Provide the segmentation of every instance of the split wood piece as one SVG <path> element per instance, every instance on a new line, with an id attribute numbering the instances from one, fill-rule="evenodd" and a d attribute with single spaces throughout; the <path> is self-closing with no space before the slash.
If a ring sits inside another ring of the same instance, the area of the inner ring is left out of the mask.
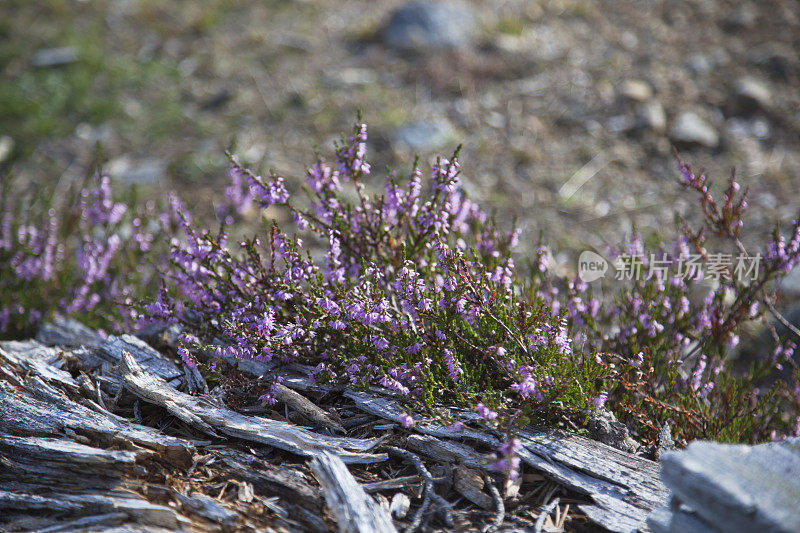
<path id="1" fill-rule="evenodd" d="M 368 483 L 362 485 L 364 489 L 367 493 L 371 493 L 388 490 L 395 490 L 409 488 L 419 485 L 422 481 L 421 477 L 417 475 L 412 475 Z"/>
<path id="2" fill-rule="evenodd" d="M 324 503 L 323 498 L 318 488 L 312 485 L 307 477 L 301 470 L 289 468 L 284 465 L 276 466 L 252 455 L 229 448 L 209 450 L 212 455 L 225 465 L 225 471 L 230 472 L 231 476 L 251 484 L 260 494 L 279 495 L 290 504 L 302 506 L 319 515 Z"/>
<path id="3" fill-rule="evenodd" d="M 175 495 L 182 505 L 185 511 L 188 511 L 205 519 L 214 524 L 218 524 L 227 530 L 232 530 L 239 518 L 239 513 L 226 508 L 218 501 L 206 495 L 196 492 L 188 494 L 175 493 Z"/>
<path id="4" fill-rule="evenodd" d="M 1 435 L 0 440 L 0 481 L 5 490 L 0 495 L 0 515 L 6 515 L 4 521 L 24 520 L 27 513 L 50 515 L 51 520 L 58 520 L 60 514 L 79 515 L 118 512 L 123 512 L 125 517 L 132 517 L 139 525 L 178 528 L 183 520 L 169 507 L 153 504 L 125 487 L 127 475 L 146 473 L 136 462 L 149 455 L 143 452 L 116 451 L 104 450 L 62 439 Z"/>
<path id="5" fill-rule="evenodd" d="M 274 465 L 247 453 L 225 446 L 210 446 L 205 449 L 213 458 L 213 469 L 239 485 L 238 501 L 246 500 L 259 501 L 283 519 L 291 519 L 292 523 L 288 523 L 289 529 L 322 533 L 331 529 L 324 519 L 324 498 L 319 489 L 311 484 L 301 465 Z"/>
<path id="6" fill-rule="evenodd" d="M 81 347 L 92 348 L 96 348 L 102 345 L 104 340 L 96 331 L 73 319 L 57 316 L 49 322 L 43 324 L 40 328 L 35 337 L 38 342 L 48 346 L 54 346 L 74 348 Z"/>
<path id="7" fill-rule="evenodd" d="M 275 395 L 276 399 L 302 415 L 310 421 L 321 426 L 341 433 L 346 433 L 341 424 L 335 421 L 322 409 L 314 404 L 306 398 L 298 393 L 281 384 L 276 384 L 275 389 Z"/>
<path id="8" fill-rule="evenodd" d="M 123 351 L 129 352 L 137 363 L 151 373 L 176 385 L 187 383 L 191 389 L 197 381 L 201 390 L 205 382 L 199 374 L 193 375 L 190 370 L 189 375 L 174 362 L 155 350 L 142 340 L 132 335 L 122 335 L 118 337 L 111 335 L 99 345 L 80 342 L 81 346 L 70 350 L 59 349 L 63 354 L 62 359 L 76 362 L 76 366 L 96 379 L 104 392 L 112 397 L 117 394 L 122 384 L 118 365 Z M 52 340 L 49 330 L 43 326 L 37 337 L 49 344 Z M 82 337 L 70 338 L 69 334 L 59 330 L 60 334 L 70 340 L 70 346 L 79 343 Z"/>
<path id="9" fill-rule="evenodd" d="M 522 461 L 567 488 L 591 498 L 594 504 L 578 506 L 592 521 L 611 531 L 620 532 L 631 532 L 647 528 L 646 517 L 655 508 L 665 504 L 669 492 L 659 479 L 658 463 L 616 449 L 596 441 L 558 430 L 534 429 L 520 432 L 518 436 L 524 448 L 518 453 Z M 501 442 L 489 433 L 426 422 L 416 417 L 413 429 L 428 436 L 468 439 L 480 442 L 491 447 L 497 447 Z M 399 422 L 401 414 L 405 412 L 397 403 L 389 399 L 348 390 L 344 394 L 361 410 L 388 420 Z M 425 443 L 434 454 L 435 447 Z"/>
<path id="10" fill-rule="evenodd" d="M 345 464 L 335 455 L 324 451 L 315 455 L 310 465 L 325 494 L 326 502 L 328 507 L 336 518 L 340 533 L 397 533 L 392 521 L 388 513 L 367 494 L 348 470 Z"/>
<path id="11" fill-rule="evenodd" d="M 47 381 L 75 392 L 79 389 L 79 385 L 68 372 L 62 369 L 63 361 L 61 357 L 62 351 L 56 348 L 45 346 L 34 340 L 26 341 L 12 341 L 0 342 L 0 360 L 4 359 L 18 367 L 27 370 L 20 375 L 30 372 L 41 376 Z"/>
<path id="12" fill-rule="evenodd" d="M 411 435 L 406 440 L 406 445 L 420 453 L 436 461 L 446 463 L 458 463 L 471 468 L 485 469 L 487 464 L 485 455 L 477 452 L 472 448 L 464 444 L 447 440 L 439 439 L 431 436 L 423 435 Z"/>
<path id="13" fill-rule="evenodd" d="M 175 390 L 162 379 L 147 372 L 141 368 L 129 353 L 123 351 L 120 366 L 126 388 L 143 400 L 163 407 L 171 414 L 190 425 L 216 437 L 220 433 L 230 436 L 264 444 L 306 457 L 312 457 L 324 451 L 336 454 L 346 463 L 373 463 L 387 460 L 386 454 L 371 454 L 367 452 L 379 443 L 380 439 L 358 439 L 342 437 L 330 437 L 317 434 L 295 425 L 281 421 L 243 415 L 209 400 L 208 396 L 196 397 Z"/>
<path id="14" fill-rule="evenodd" d="M 192 524 L 170 507 L 151 503 L 136 494 L 126 490 L 93 493 L 85 491 L 73 494 L 54 491 L 47 491 L 47 497 L 15 491 L 7 492 L 0 489 L 0 515 L 5 528 L 9 528 L 24 524 L 26 516 L 22 513 L 44 514 L 52 513 L 52 517 L 42 516 L 38 521 L 51 526 L 57 525 L 65 526 L 75 524 L 74 516 L 61 517 L 60 513 L 96 516 L 116 512 L 124 513 L 125 519 L 131 521 L 143 530 L 147 530 L 151 527 L 162 527 L 174 530 L 183 529 Z M 10 513 L 11 509 L 19 518 L 9 523 L 14 517 Z M 38 531 L 44 530 L 43 526 L 29 528 Z"/>
<path id="15" fill-rule="evenodd" d="M 138 445 L 158 452 L 161 458 L 181 468 L 190 467 L 195 447 L 193 442 L 161 434 L 155 429 L 137 424 L 108 412 L 96 404 L 88 403 L 91 407 L 79 404 L 72 400 L 56 386 L 61 386 L 69 390 L 77 390 L 78 386 L 69 374 L 51 366 L 43 368 L 36 363 L 36 350 L 28 351 L 31 346 L 41 345 L 29 343 L 0 343 L 0 427 L 5 432 L 21 436 L 46 436 L 61 437 L 69 433 L 101 442 L 105 445 L 117 444 L 129 449 Z"/>
<path id="16" fill-rule="evenodd" d="M 118 337 L 110 336 L 98 350 L 98 354 L 115 364 L 120 363 L 123 353 L 128 353 L 137 364 L 147 372 L 168 382 L 176 378 L 182 378 L 184 373 L 177 364 L 167 358 L 140 339 L 132 335 L 122 335 Z"/>
<path id="17" fill-rule="evenodd" d="M 523 462 L 543 472 L 556 481 L 576 492 L 589 496 L 595 505 L 579 505 L 579 509 L 585 513 L 589 519 L 611 531 L 620 532 L 631 532 L 647 529 L 646 518 L 654 508 L 665 505 L 669 492 L 661 481 L 658 464 L 653 461 L 633 455 L 590 439 L 555 429 L 536 428 L 518 432 L 518 436 L 525 449 L 519 455 Z"/>
<path id="18" fill-rule="evenodd" d="M 454 488 L 463 496 L 473 503 L 486 510 L 492 509 L 493 505 L 492 497 L 484 491 L 485 483 L 482 472 L 477 470 L 463 467 L 459 467 L 455 469 L 454 478 Z"/>
<path id="19" fill-rule="evenodd" d="M 467 429 L 460 429 L 453 425 L 449 426 L 444 426 L 436 422 L 430 422 L 418 416 L 414 416 L 414 422 L 413 429 L 420 433 L 436 437 L 457 439 L 466 438 L 494 447 L 500 446 L 501 442 L 495 437 L 489 433 Z M 401 415 L 407 412 L 398 405 L 398 403 L 390 399 L 352 390 L 345 390 L 344 396 L 353 401 L 358 409 L 373 415 L 402 424 Z"/>

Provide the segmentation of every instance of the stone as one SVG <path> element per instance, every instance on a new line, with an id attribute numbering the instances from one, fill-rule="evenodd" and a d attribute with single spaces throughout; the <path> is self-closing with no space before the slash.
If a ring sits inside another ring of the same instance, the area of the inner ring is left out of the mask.
<path id="1" fill-rule="evenodd" d="M 791 298 L 800 298 L 800 266 L 795 266 L 792 270 L 788 272 L 784 278 L 780 281 L 779 288 L 780 293 Z"/>
<path id="2" fill-rule="evenodd" d="M 713 66 L 712 59 L 707 55 L 698 53 L 690 56 L 686 64 L 687 68 L 694 74 L 706 74 L 712 70 Z"/>
<path id="3" fill-rule="evenodd" d="M 642 104 L 638 111 L 638 117 L 641 125 L 658 133 L 663 133 L 666 129 L 666 113 L 660 101 L 654 99 Z"/>
<path id="4" fill-rule="evenodd" d="M 3 134 L 0 138 L 0 163 L 8 159 L 12 152 L 14 147 L 14 141 L 12 137 Z"/>
<path id="5" fill-rule="evenodd" d="M 410 508 L 410 498 L 401 492 L 397 492 L 393 497 L 389 506 L 389 512 L 395 519 L 402 520 L 406 516 Z"/>
<path id="6" fill-rule="evenodd" d="M 70 46 L 65 47 L 51 48 L 46 48 L 38 50 L 34 55 L 31 61 L 31 65 L 35 67 L 45 68 L 50 67 L 56 67 L 69 64 L 77 61 L 78 57 L 76 49 Z"/>
<path id="7" fill-rule="evenodd" d="M 137 161 L 132 161 L 128 157 L 124 156 L 114 160 L 109 163 L 108 168 L 109 174 L 113 177 L 130 184 L 154 184 L 163 181 L 166 176 L 167 166 L 163 160 L 150 158 Z"/>
<path id="8" fill-rule="evenodd" d="M 656 461 L 659 461 L 664 454 L 672 450 L 675 445 L 671 435 L 671 429 L 669 425 L 665 423 L 659 430 L 653 447 L 653 456 Z"/>
<path id="9" fill-rule="evenodd" d="M 648 517 L 648 524 L 655 532 L 700 531 L 722 531 L 731 533 L 760 532 L 800 532 L 800 515 L 797 511 L 800 500 L 800 437 L 778 442 L 752 446 L 723 444 L 708 442 L 693 442 L 685 451 L 667 453 L 661 461 L 663 482 L 671 489 L 672 503 L 669 509 L 658 509 Z"/>
<path id="10" fill-rule="evenodd" d="M 771 109 L 772 97 L 770 89 L 763 81 L 747 76 L 739 79 L 735 84 L 731 105 L 734 114 L 750 114 L 759 110 L 767 110 Z"/>
<path id="11" fill-rule="evenodd" d="M 758 15 L 757 10 L 751 5 L 747 4 L 736 9 L 723 21 L 721 26 L 726 32 L 731 33 L 752 29 L 756 22 Z"/>
<path id="12" fill-rule="evenodd" d="M 622 423 L 618 421 L 612 412 L 605 410 L 601 410 L 592 415 L 589 422 L 589 427 L 590 435 L 593 439 L 623 451 L 631 453 L 635 453 L 640 447 L 639 443 L 629 436 L 627 427 Z"/>
<path id="13" fill-rule="evenodd" d="M 471 10 L 463 4 L 452 2 L 438 2 L 417 1 L 404 4 L 395 10 L 383 31 L 382 40 L 385 46 L 392 49 L 403 51 L 425 52 L 434 49 L 444 49 L 466 47 L 473 44 L 478 29 L 477 19 Z"/>
<path id="14" fill-rule="evenodd" d="M 413 122 L 403 126 L 396 131 L 393 136 L 395 144 L 406 148 L 414 152 L 425 152 L 438 149 L 443 147 L 455 139 L 455 133 L 450 123 L 442 119 L 442 120 L 423 121 Z"/>
<path id="15" fill-rule="evenodd" d="M 670 136 L 673 141 L 677 143 L 683 143 L 693 145 L 700 145 L 709 148 L 716 148 L 719 144 L 719 135 L 715 128 L 696 113 L 689 111 L 679 113 L 670 131 Z"/>
<path id="16" fill-rule="evenodd" d="M 641 80 L 630 79 L 624 81 L 620 87 L 620 94 L 630 100 L 637 102 L 646 102 L 652 98 L 652 90 L 648 83 Z"/>
<path id="17" fill-rule="evenodd" d="M 608 118 L 605 123 L 606 129 L 611 132 L 624 132 L 634 128 L 634 120 L 629 115 L 623 114 L 621 115 L 616 115 Z"/>

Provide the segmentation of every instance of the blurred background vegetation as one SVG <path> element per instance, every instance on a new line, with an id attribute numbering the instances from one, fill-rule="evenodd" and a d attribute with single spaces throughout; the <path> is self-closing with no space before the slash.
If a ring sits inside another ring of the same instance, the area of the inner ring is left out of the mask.
<path id="1" fill-rule="evenodd" d="M 461 142 L 465 189 L 508 222 L 516 218 L 523 228 L 523 253 L 534 248 L 541 231 L 566 269 L 574 268 L 574 251 L 624 239 L 634 225 L 646 232 L 671 226 L 675 214 L 689 210 L 677 187 L 672 148 L 722 181 L 734 165 L 751 191 L 755 226 L 762 229 L 796 214 L 800 205 L 800 3 L 793 0 L 661 0 L 526 0 L 419 3 L 396 0 L 208 0 L 201 2 L 150 0 L 6 0 L 0 3 L 0 166 L 16 175 L 19 188 L 85 178 L 100 160 L 118 187 L 134 183 L 147 194 L 175 188 L 192 209 L 210 213 L 226 182 L 224 149 L 232 145 L 245 163 L 301 179 L 317 145 L 324 153 L 341 132 L 348 132 L 359 108 L 370 127 L 370 157 L 378 171 L 387 165 L 406 173 L 416 153 L 427 163 L 435 154 L 448 155 Z"/>

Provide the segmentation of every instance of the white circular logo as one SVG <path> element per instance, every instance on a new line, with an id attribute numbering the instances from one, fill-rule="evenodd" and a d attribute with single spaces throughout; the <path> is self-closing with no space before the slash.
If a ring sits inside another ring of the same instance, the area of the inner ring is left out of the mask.
<path id="1" fill-rule="evenodd" d="M 578 261 L 578 275 L 581 280 L 588 283 L 604 277 L 609 267 L 607 260 L 600 255 L 592 251 L 583 251 L 580 255 Z"/>

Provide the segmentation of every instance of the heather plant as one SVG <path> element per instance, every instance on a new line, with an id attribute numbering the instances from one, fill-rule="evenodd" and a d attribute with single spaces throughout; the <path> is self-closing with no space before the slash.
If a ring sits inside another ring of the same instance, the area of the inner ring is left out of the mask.
<path id="1" fill-rule="evenodd" d="M 718 202 L 706 177 L 680 161 L 681 184 L 698 196 L 704 223 L 694 230 L 684 221 L 681 238 L 669 246 L 652 239 L 654 253 L 646 254 L 644 238 L 636 234 L 624 248 L 611 250 L 618 269 L 629 274 L 613 299 L 594 297 L 592 286 L 581 279 L 561 280 L 550 277 L 547 247 L 537 247 L 531 283 L 521 283 L 512 255 L 520 232 L 503 230 L 462 192 L 458 154 L 437 160 L 428 174 L 415 163 L 406 178 L 391 170 L 379 181 L 366 160 L 366 126 L 358 125 L 351 137 L 340 139 L 330 162 L 317 153 L 300 192 L 292 194 L 281 176 L 259 176 L 231 157 L 230 182 L 216 216 L 223 226 L 213 233 L 191 218 L 172 194 L 162 208 L 154 202 L 125 204 L 113 195 L 108 177 L 97 176 L 91 184 L 55 198 L 51 192 L 12 200 L 6 182 L 0 202 L 0 334 L 17 337 L 30 334 L 40 322 L 57 313 L 70 314 L 95 327 L 124 330 L 153 321 L 181 324 L 180 357 L 223 380 L 239 378 L 221 373 L 213 358 L 227 356 L 309 367 L 312 380 L 361 388 L 381 387 L 409 408 L 400 421 L 406 428 L 416 423 L 413 413 L 423 411 L 453 423 L 481 424 L 507 437 L 495 453 L 491 467 L 515 477 L 519 461 L 515 429 L 531 421 L 580 427 L 595 410 L 610 409 L 646 442 L 666 423 L 682 439 L 706 438 L 757 441 L 797 434 L 800 429 L 800 389 L 792 355 L 798 333 L 780 339 L 768 317 L 790 326 L 775 310 L 774 284 L 800 261 L 800 223 L 794 222 L 786 236 L 778 227 L 758 254 L 749 254 L 741 235 L 747 200 L 733 175 Z M 731 356 L 744 322 L 761 320 L 774 337 L 776 349 L 742 373 L 735 370 Z M 297 231 L 290 235 L 264 217 L 263 233 L 230 241 L 228 231 L 243 211 L 254 208 L 289 213 Z M 253 386 L 264 403 L 274 402 L 280 371 Z M 477 415 L 456 420 L 442 405 L 474 409 Z M 732 253 L 761 258 L 757 267 L 726 260 Z M 690 255 L 707 264 L 709 279 Z"/>
<path id="2" fill-rule="evenodd" d="M 800 221 L 792 224 L 788 241 L 777 227 L 763 249 L 754 254 L 742 243 L 743 216 L 748 206 L 745 193 L 732 173 L 719 203 L 713 196 L 709 180 L 679 159 L 682 186 L 698 196 L 704 220 L 696 230 L 683 220 L 680 239 L 671 245 L 659 244 L 653 252 L 646 254 L 642 237 L 635 234 L 625 250 L 611 250 L 624 283 L 613 300 L 600 305 L 589 285 L 578 277 L 568 282 L 563 300 L 553 298 L 553 286 L 542 276 L 537 276 L 537 285 L 554 306 L 562 306 L 573 325 L 587 333 L 587 346 L 597 352 L 597 362 L 609 370 L 608 391 L 601 399 L 642 437 L 653 438 L 661 425 L 668 422 L 683 439 L 707 438 L 735 441 L 754 441 L 800 434 L 800 389 L 793 354 L 799 333 L 775 310 L 774 284 L 800 261 Z M 736 372 L 732 355 L 744 322 L 762 320 L 775 339 L 775 349 L 750 363 L 746 372 Z M 790 338 L 779 338 L 768 320 L 767 311 L 793 330 Z"/>
<path id="3" fill-rule="evenodd" d="M 356 387 L 383 386 L 416 410 L 432 409 L 443 403 L 497 410 L 495 426 L 512 434 L 512 423 L 582 417 L 591 409 L 597 385 L 608 371 L 592 357 L 574 351 L 565 320 L 552 316 L 534 292 L 517 284 L 511 252 L 519 235 L 516 231 L 500 232 L 460 188 L 458 156 L 438 159 L 426 180 L 416 164 L 404 184 L 394 171 L 387 174 L 378 193 L 368 194 L 366 180 L 372 171 L 365 159 L 366 127 L 360 124 L 350 139 L 342 139 L 330 164 L 320 155 L 306 174 L 305 203 L 289 194 L 282 178 L 272 175 L 262 179 L 232 158 L 229 208 L 255 203 L 261 208 L 281 207 L 289 212 L 306 239 L 285 234 L 274 224 L 267 223 L 265 236 L 244 239 L 230 246 L 224 229 L 214 234 L 184 223 L 185 238 L 173 248 L 169 281 L 156 299 L 145 306 L 147 320 L 179 322 L 186 332 L 179 352 L 188 363 L 197 364 L 198 353 L 312 365 L 311 378 L 325 383 L 346 383 Z M 501 449 L 498 468 L 514 464 L 514 445 Z M 273 402 L 272 381 L 264 387 L 263 402 Z M 413 424 L 413 417 L 406 414 L 403 425 Z"/>
<path id="4" fill-rule="evenodd" d="M 58 313 L 73 316 L 96 328 L 119 331 L 133 326 L 131 303 L 158 288 L 155 262 L 165 257 L 169 235 L 174 233 L 176 225 L 173 212 L 177 213 L 178 201 L 174 195 L 170 197 L 171 207 L 161 212 L 152 200 L 133 208 L 115 197 L 108 176 L 98 175 L 83 186 L 72 187 L 64 193 L 56 194 L 54 190 L 41 189 L 29 196 L 13 190 L 12 179 L 4 180 L 0 189 L 0 335 L 13 338 L 33 334 L 41 322 Z"/>

